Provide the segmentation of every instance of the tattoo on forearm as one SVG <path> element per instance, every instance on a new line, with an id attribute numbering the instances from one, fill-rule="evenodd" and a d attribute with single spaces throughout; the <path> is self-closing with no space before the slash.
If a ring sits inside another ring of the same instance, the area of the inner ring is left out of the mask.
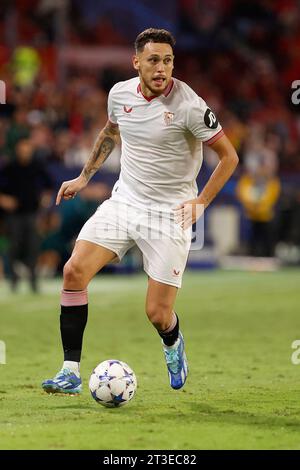
<path id="1" fill-rule="evenodd" d="M 82 176 L 86 179 L 87 183 L 96 172 L 99 168 L 101 164 L 103 164 L 110 154 L 115 146 L 115 142 L 113 138 L 106 136 L 105 137 L 101 136 L 96 142 L 93 149 L 89 159 L 84 167 L 82 172 Z M 102 142 L 99 144 L 99 140 Z"/>

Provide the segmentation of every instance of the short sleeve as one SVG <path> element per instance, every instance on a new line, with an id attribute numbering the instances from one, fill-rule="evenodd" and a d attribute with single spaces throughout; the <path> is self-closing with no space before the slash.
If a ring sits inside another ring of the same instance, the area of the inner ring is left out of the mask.
<path id="1" fill-rule="evenodd" d="M 113 87 L 109 92 L 107 106 L 107 110 L 109 121 L 116 125 L 118 124 L 117 119 L 114 113 L 114 108 L 113 91 Z"/>
<path id="2" fill-rule="evenodd" d="M 197 96 L 196 99 L 189 103 L 187 111 L 187 127 L 194 136 L 199 139 L 203 142 L 209 145 L 213 143 L 217 140 L 224 135 L 222 128 L 216 116 L 203 99 Z"/>

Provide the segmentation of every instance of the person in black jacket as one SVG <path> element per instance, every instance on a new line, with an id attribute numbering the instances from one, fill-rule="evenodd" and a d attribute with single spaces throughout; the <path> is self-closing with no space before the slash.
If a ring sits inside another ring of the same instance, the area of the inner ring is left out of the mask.
<path id="1" fill-rule="evenodd" d="M 51 180 L 47 172 L 40 162 L 34 158 L 34 150 L 30 139 L 21 139 L 16 146 L 16 159 L 8 164 L 1 170 L 0 185 L 0 206 L 4 211 L 6 215 L 7 229 L 9 241 L 9 248 L 8 257 L 11 285 L 13 290 L 15 290 L 19 279 L 16 269 L 16 260 L 22 260 L 29 270 L 31 287 L 33 291 L 37 290 L 36 266 L 39 250 L 39 242 L 37 228 L 37 216 L 40 204 L 42 194 L 44 189 L 51 190 L 52 186 Z"/>

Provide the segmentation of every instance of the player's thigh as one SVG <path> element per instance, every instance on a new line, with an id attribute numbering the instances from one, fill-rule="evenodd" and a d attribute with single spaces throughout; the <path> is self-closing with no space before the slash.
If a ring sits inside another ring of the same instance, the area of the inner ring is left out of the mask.
<path id="1" fill-rule="evenodd" d="M 180 289 L 182 283 L 182 279 L 185 269 L 190 247 L 190 239 L 185 235 L 181 238 L 168 238 L 154 239 L 150 238 L 146 239 L 138 240 L 137 243 L 143 254 L 143 258 L 144 270 L 151 279 Z"/>
<path id="2" fill-rule="evenodd" d="M 103 202 L 89 220 L 83 226 L 78 236 L 77 241 L 81 240 L 94 243 L 114 252 L 116 260 L 121 260 L 125 254 L 134 244 L 128 230 L 128 219 L 123 213 L 123 205 L 120 203 L 110 199 Z"/>
<path id="3" fill-rule="evenodd" d="M 107 248 L 89 241 L 79 240 L 76 243 L 71 256 L 65 266 L 64 273 L 65 283 L 74 279 L 82 280 L 83 284 L 89 282 L 95 274 L 103 268 L 107 264 L 116 258 L 116 254 Z"/>

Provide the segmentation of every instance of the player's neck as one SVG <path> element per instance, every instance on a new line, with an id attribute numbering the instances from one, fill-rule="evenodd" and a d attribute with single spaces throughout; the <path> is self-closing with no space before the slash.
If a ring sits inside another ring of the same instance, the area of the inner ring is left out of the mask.
<path id="1" fill-rule="evenodd" d="M 165 95 L 166 97 L 171 90 L 173 85 L 173 81 L 172 77 L 171 79 L 163 91 L 159 93 L 154 92 L 149 88 L 147 86 L 144 82 L 140 76 L 140 83 L 138 87 L 138 92 L 140 92 L 144 97 L 146 100 L 150 101 L 154 98 L 164 95 Z"/>
<path id="2" fill-rule="evenodd" d="M 155 93 L 147 87 L 143 81 L 144 80 L 140 80 L 140 88 L 141 92 L 145 98 L 153 98 L 159 96 L 163 93 Z"/>

